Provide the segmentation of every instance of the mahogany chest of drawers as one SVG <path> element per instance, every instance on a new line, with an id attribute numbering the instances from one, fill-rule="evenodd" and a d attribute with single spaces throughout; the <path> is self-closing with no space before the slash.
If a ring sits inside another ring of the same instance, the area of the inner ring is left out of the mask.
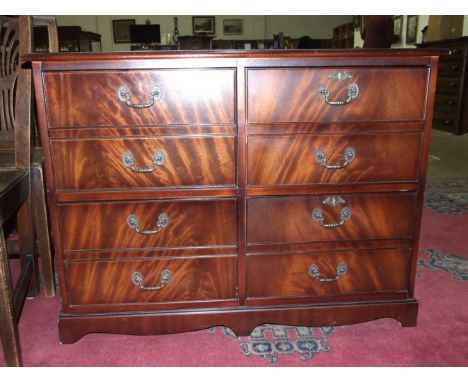
<path id="1" fill-rule="evenodd" d="M 408 327 L 416 324 L 418 302 L 413 298 L 426 166 L 439 52 L 419 50 L 382 50 L 378 51 L 188 52 L 31 55 L 42 142 L 44 148 L 50 210 L 62 299 L 59 330 L 62 343 L 70 343 L 91 332 L 154 334 L 196 330 L 218 325 L 228 326 L 240 335 L 247 335 L 261 323 L 313 326 L 351 324 L 390 316 Z"/>

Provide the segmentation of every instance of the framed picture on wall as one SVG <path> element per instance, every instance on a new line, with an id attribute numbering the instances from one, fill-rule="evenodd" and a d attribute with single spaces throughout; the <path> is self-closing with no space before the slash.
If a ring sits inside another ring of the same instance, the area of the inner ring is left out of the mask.
<path id="1" fill-rule="evenodd" d="M 401 15 L 399 16 L 394 16 L 394 31 L 395 43 L 401 42 L 402 26 L 402 17 Z M 395 36 L 399 36 L 397 40 Z"/>
<path id="2" fill-rule="evenodd" d="M 415 44 L 416 42 L 417 36 L 418 16 L 416 15 L 407 16 L 406 40 L 406 44 Z"/>
<path id="3" fill-rule="evenodd" d="M 215 33 L 215 17 L 213 16 L 192 16 L 193 35 L 214 35 Z"/>
<path id="4" fill-rule="evenodd" d="M 135 25 L 135 19 L 120 19 L 116 20 L 113 20 L 113 27 L 114 43 L 130 43 L 130 25 Z"/>
<path id="5" fill-rule="evenodd" d="M 228 35 L 239 35 L 243 34 L 243 20 L 241 19 L 227 19 L 223 20 L 223 34 Z"/>

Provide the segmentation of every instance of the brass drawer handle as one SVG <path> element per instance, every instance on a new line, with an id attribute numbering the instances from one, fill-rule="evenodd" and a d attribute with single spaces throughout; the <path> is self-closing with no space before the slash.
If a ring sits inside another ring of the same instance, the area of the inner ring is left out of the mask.
<path id="1" fill-rule="evenodd" d="M 461 67 L 457 64 L 453 65 L 451 67 L 452 70 L 457 70 Z"/>
<path id="2" fill-rule="evenodd" d="M 160 285 L 158 286 L 148 287 L 144 285 L 144 279 L 143 275 L 139 272 L 134 272 L 132 276 L 132 282 L 143 290 L 150 291 L 159 290 L 165 287 L 172 279 L 172 273 L 168 270 L 164 270 L 161 272 L 160 279 Z"/>
<path id="3" fill-rule="evenodd" d="M 130 168 L 133 172 L 138 173 L 146 173 L 155 171 L 158 167 L 163 165 L 165 162 L 165 155 L 163 151 L 159 150 L 154 153 L 152 158 L 152 162 L 153 166 L 148 168 L 139 168 L 135 167 L 136 161 L 134 156 L 132 152 L 127 152 L 123 155 L 122 160 L 125 166 Z"/>
<path id="4" fill-rule="evenodd" d="M 158 217 L 156 224 L 157 229 L 153 230 L 141 230 L 140 225 L 140 224 L 137 217 L 133 214 L 128 216 L 127 221 L 128 226 L 134 230 L 138 233 L 144 235 L 150 235 L 154 234 L 159 233 L 162 229 L 167 227 L 169 223 L 169 219 L 167 214 L 163 213 L 161 213 Z"/>
<path id="5" fill-rule="evenodd" d="M 336 228 L 344 225 L 346 221 L 350 219 L 351 217 L 351 211 L 348 207 L 344 207 L 341 211 L 340 216 L 340 222 L 338 223 L 324 223 L 324 218 L 322 210 L 319 208 L 315 208 L 312 212 L 312 217 L 314 221 L 319 223 L 322 227 L 329 228 Z"/>
<path id="6" fill-rule="evenodd" d="M 151 89 L 149 96 L 149 103 L 133 104 L 131 102 L 131 96 L 129 90 L 125 87 L 120 87 L 118 90 L 118 94 L 119 100 L 126 103 L 129 107 L 138 109 L 147 108 L 153 106 L 155 101 L 160 101 L 162 93 L 160 87 L 156 86 Z"/>
<path id="7" fill-rule="evenodd" d="M 347 99 L 343 101 L 332 101 L 331 98 L 330 92 L 325 85 L 321 84 L 318 89 L 318 93 L 320 97 L 324 99 L 327 104 L 335 106 L 339 106 L 347 104 L 351 102 L 352 100 L 357 98 L 359 94 L 359 89 L 358 85 L 354 83 L 348 86 Z"/>
<path id="8" fill-rule="evenodd" d="M 315 153 L 315 161 L 320 164 L 329 169 L 340 169 L 346 167 L 356 156 L 355 148 L 349 147 L 345 149 L 344 156 L 344 162 L 341 164 L 333 164 L 331 165 L 327 164 L 327 156 L 323 150 L 322 149 L 318 149 Z"/>
<path id="9" fill-rule="evenodd" d="M 347 273 L 348 269 L 346 263 L 339 263 L 336 269 L 336 276 L 332 278 L 324 278 L 320 277 L 320 270 L 317 264 L 312 264 L 309 266 L 308 273 L 311 277 L 316 278 L 318 281 L 323 282 L 333 282 L 338 280 Z"/>

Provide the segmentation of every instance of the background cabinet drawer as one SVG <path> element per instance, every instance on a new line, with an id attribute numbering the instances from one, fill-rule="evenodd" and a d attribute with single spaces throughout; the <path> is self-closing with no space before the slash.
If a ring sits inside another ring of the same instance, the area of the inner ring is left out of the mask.
<path id="1" fill-rule="evenodd" d="M 297 297 L 311 297 L 319 295 L 334 295 L 354 293 L 391 292 L 405 292 L 408 288 L 408 280 L 410 261 L 410 250 L 398 249 L 383 249 L 381 250 L 371 250 L 293 254 L 257 255 L 248 255 L 247 260 L 247 285 L 248 297 L 252 298 Z"/>
<path id="2" fill-rule="evenodd" d="M 174 303 L 181 302 L 234 299 L 237 285 L 236 257 L 191 258 L 163 260 L 155 259 L 147 260 L 76 262 L 65 263 L 70 305 L 91 305 L 102 304 L 106 305 L 127 304 L 153 304 L 169 302 Z"/>
<path id="3" fill-rule="evenodd" d="M 439 76 L 437 80 L 436 91 L 436 99 L 438 94 L 443 94 L 458 97 L 459 93 L 460 85 L 460 78 L 452 77 L 441 77 Z"/>
<path id="4" fill-rule="evenodd" d="M 55 183 L 57 190 L 77 189 L 151 188 L 209 186 L 233 186 L 235 182 L 235 137 L 160 137 L 158 138 L 141 138 L 90 140 L 51 140 L 50 144 Z M 150 171 L 140 173 L 140 169 L 149 169 Z"/>
<path id="5" fill-rule="evenodd" d="M 462 57 L 461 57 L 457 60 L 452 60 L 448 61 L 442 60 L 440 61 L 438 70 L 438 74 L 443 77 L 447 76 L 452 77 L 459 77 L 462 71 L 463 65 Z"/>
<path id="6" fill-rule="evenodd" d="M 324 241 L 375 239 L 407 238 L 411 237 L 413 230 L 414 208 L 416 200 L 416 194 L 408 192 L 403 193 L 373 193 L 272 197 L 253 197 L 248 199 L 247 206 L 247 240 L 249 244 L 286 243 Z M 328 225 L 339 225 L 332 228 Z"/>
<path id="7" fill-rule="evenodd" d="M 44 73 L 44 80 L 48 109 L 48 119 L 50 128 L 89 126 L 138 126 L 161 125 L 214 124 L 234 124 L 234 95 L 235 71 L 230 69 L 210 69 L 203 70 L 173 69 L 149 71 L 142 70 L 124 71 L 76 72 Z M 147 105 L 152 103 L 150 93 L 155 86 L 159 88 L 157 95 L 153 97 L 154 104 L 147 107 L 130 107 L 118 90 L 124 87 L 128 90 L 129 104 Z"/>
<path id="8" fill-rule="evenodd" d="M 413 181 L 417 179 L 418 171 L 418 161 L 420 153 L 421 139 L 419 134 L 380 134 L 378 135 L 328 135 L 252 136 L 248 137 L 248 145 L 247 184 L 255 186 L 278 185 L 301 185 L 325 183 L 356 183 L 402 181 Z M 325 168 L 336 165 L 343 168 Z"/>
<path id="9" fill-rule="evenodd" d="M 223 246 L 236 246 L 236 199 L 190 200 L 163 200 L 144 202 L 110 202 L 66 204 L 59 204 L 58 208 L 62 237 L 62 246 L 65 251 L 74 250 L 125 249 L 175 248 L 180 247 Z M 136 231 L 158 231 L 151 234 Z"/>
<path id="10" fill-rule="evenodd" d="M 407 121 L 424 120 L 425 110 L 428 72 L 426 68 L 350 68 L 298 68 L 255 70 L 248 70 L 247 79 L 248 91 L 247 102 L 249 123 L 282 123 L 356 121 Z M 330 94 L 330 101 L 340 101 L 347 100 L 349 88 L 353 83 L 359 87 L 358 95 L 346 105 L 329 105 L 319 93 L 319 86 L 324 85 Z M 352 78 L 340 81 L 329 78 L 335 73 L 348 73 Z"/>

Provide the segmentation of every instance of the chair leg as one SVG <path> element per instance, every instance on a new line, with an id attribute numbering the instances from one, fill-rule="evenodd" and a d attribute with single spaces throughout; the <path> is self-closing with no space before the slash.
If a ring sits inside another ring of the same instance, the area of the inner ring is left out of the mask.
<path id="1" fill-rule="evenodd" d="M 18 211 L 17 216 L 17 225 L 19 245 L 21 264 L 23 270 L 27 266 L 32 266 L 32 270 L 31 274 L 29 287 L 27 295 L 29 297 L 36 297 L 40 291 L 40 286 L 39 269 L 37 261 L 37 254 L 35 250 L 34 241 L 33 222 L 32 203 L 31 198 L 27 198 Z"/>
<path id="2" fill-rule="evenodd" d="M 20 345 L 19 341 L 18 328 L 15 317 L 15 313 L 12 290 L 11 278 L 9 270 L 8 261 L 3 232 L 0 232 L 0 333 L 5 359 L 7 366 L 22 366 L 22 361 Z"/>
<path id="3" fill-rule="evenodd" d="M 37 238 L 38 251 L 42 267 L 42 272 L 44 281 L 45 297 L 55 297 L 55 288 L 53 266 L 49 236 L 49 231 L 45 196 L 44 191 L 44 182 L 42 166 L 37 163 L 32 166 L 32 176 L 33 202 L 34 208 L 33 210 L 35 230 Z"/>

